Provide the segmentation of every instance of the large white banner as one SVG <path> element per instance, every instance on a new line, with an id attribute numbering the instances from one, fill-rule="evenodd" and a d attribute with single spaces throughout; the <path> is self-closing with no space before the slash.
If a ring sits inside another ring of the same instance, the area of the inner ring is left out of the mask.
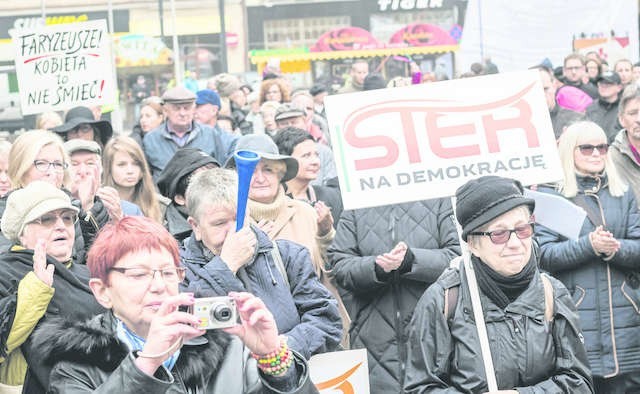
<path id="1" fill-rule="evenodd" d="M 81 105 L 89 106 L 115 102 L 115 89 L 110 52 L 110 41 L 105 20 L 96 20 L 87 22 L 51 25 L 29 30 L 22 30 L 13 37 L 16 52 L 15 63 L 19 86 L 22 114 L 31 114 L 54 110 L 62 110 Z"/>
<path id="2" fill-rule="evenodd" d="M 555 139 L 539 76 L 539 71 L 524 71 L 395 88 L 329 96 L 325 101 L 345 210 L 455 195 L 457 188 L 468 180 L 485 175 L 495 175 L 514 178 L 526 185 L 560 180 L 562 175 Z"/>

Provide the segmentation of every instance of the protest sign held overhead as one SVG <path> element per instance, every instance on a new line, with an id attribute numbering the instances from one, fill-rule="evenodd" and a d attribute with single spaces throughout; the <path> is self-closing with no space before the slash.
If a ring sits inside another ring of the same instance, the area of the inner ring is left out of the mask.
<path id="1" fill-rule="evenodd" d="M 115 90 L 110 52 L 110 40 L 104 19 L 88 22 L 52 25 L 16 32 L 13 40 L 16 51 L 15 63 L 18 80 L 23 115 L 55 110 L 62 110 L 81 105 L 88 106 L 115 102 Z"/>
<path id="2" fill-rule="evenodd" d="M 518 179 L 525 185 L 555 181 L 562 177 L 555 139 L 538 72 L 533 70 L 403 87 L 329 96 L 325 101 L 345 210 L 455 195 L 456 188 L 469 180 L 484 175 L 496 175 Z"/>

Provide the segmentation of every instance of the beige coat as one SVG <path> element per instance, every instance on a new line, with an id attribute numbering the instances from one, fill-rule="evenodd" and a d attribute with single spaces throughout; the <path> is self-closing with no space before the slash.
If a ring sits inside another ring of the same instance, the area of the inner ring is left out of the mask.
<path id="1" fill-rule="evenodd" d="M 348 342 L 347 337 L 350 321 L 337 289 L 333 282 L 331 274 L 326 268 L 325 262 L 326 251 L 335 236 L 335 230 L 332 226 L 328 233 L 322 236 L 318 236 L 317 214 L 314 208 L 306 202 L 292 199 L 286 196 L 282 187 L 272 204 L 263 204 L 249 199 L 247 205 L 253 225 L 262 220 L 268 220 L 274 223 L 273 228 L 262 228 L 273 240 L 281 239 L 295 242 L 304 246 L 309 250 L 315 270 L 322 283 L 334 296 L 338 302 L 343 324 L 343 338 L 342 345 L 347 348 Z"/>

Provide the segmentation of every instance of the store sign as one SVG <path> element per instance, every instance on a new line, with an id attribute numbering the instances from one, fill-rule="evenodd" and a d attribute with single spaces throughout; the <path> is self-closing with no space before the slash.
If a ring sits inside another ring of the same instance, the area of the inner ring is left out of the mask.
<path id="1" fill-rule="evenodd" d="M 424 9 L 443 8 L 445 4 L 445 0 L 378 0 L 377 3 L 378 3 L 379 11 L 418 10 Z"/>
<path id="2" fill-rule="evenodd" d="M 436 25 L 423 23 L 414 23 L 409 25 L 408 25 L 396 32 L 390 39 L 390 44 L 398 44 L 411 47 L 420 46 L 449 45 L 457 45 L 458 43 L 456 39 L 449 33 Z"/>
<path id="3" fill-rule="evenodd" d="M 114 44 L 116 59 L 116 67 L 132 67 L 156 65 L 165 65 L 172 64 L 172 52 L 164 43 L 160 38 L 140 35 L 127 35 L 115 39 Z"/>
<path id="4" fill-rule="evenodd" d="M 16 53 L 15 66 L 18 79 L 22 113 L 31 114 L 55 110 L 63 110 L 80 105 L 89 106 L 115 102 L 115 87 L 111 65 L 110 46 L 110 37 L 108 33 L 105 20 L 55 25 L 20 31 L 13 40 Z"/>
<path id="5" fill-rule="evenodd" d="M 107 19 L 108 15 L 106 11 L 100 11 L 96 12 L 73 13 L 61 14 L 49 14 L 44 18 L 40 15 L 8 16 L 4 16 L 0 17 L 0 39 L 5 39 L 14 37 L 18 32 L 25 29 L 30 30 L 45 26 L 71 23 L 84 22 L 94 20 Z M 129 32 L 129 10 L 113 10 L 114 22 L 114 32 Z"/>
<path id="6" fill-rule="evenodd" d="M 331 30 L 325 33 L 318 39 L 316 43 L 310 50 L 314 52 L 335 51 L 349 50 L 376 49 L 382 46 L 373 35 L 368 31 L 357 27 L 346 27 Z"/>
<path id="7" fill-rule="evenodd" d="M 562 174 L 554 135 L 539 76 L 536 71 L 523 71 L 403 87 L 328 96 L 325 101 L 345 210 L 455 195 L 456 188 L 469 180 L 486 174 L 516 178 L 526 185 L 557 181 Z"/>

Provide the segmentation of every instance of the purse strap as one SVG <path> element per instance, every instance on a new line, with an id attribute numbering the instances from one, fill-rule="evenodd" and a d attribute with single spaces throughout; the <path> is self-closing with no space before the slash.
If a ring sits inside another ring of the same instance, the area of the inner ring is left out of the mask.
<path id="1" fill-rule="evenodd" d="M 586 194 L 578 193 L 575 197 L 571 199 L 573 203 L 579 206 L 584 209 L 589 219 L 596 227 L 600 226 L 604 226 L 604 221 L 601 213 L 594 212 L 593 207 L 587 203 Z M 593 195 L 596 200 L 597 196 Z"/>

